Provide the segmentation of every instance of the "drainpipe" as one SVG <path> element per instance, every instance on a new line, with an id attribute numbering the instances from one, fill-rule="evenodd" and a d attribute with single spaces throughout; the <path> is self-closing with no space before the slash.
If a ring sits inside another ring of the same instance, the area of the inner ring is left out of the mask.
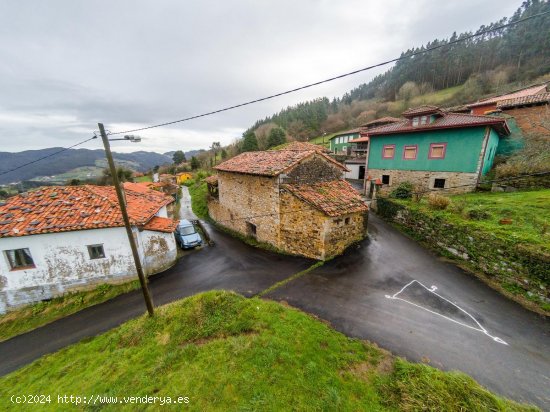
<path id="1" fill-rule="evenodd" d="M 482 155 L 477 178 L 476 187 L 477 188 L 480 182 L 483 168 L 484 164 L 484 161 L 486 153 L 488 143 L 489 135 L 490 137 L 491 128 L 487 125 L 483 142 L 482 151 Z"/>
<path id="2" fill-rule="evenodd" d="M 365 173 L 363 181 L 363 188 L 365 196 L 367 196 L 367 183 L 366 185 L 368 174 L 368 163 L 370 151 L 370 137 L 369 137 L 366 155 L 365 168 Z"/>

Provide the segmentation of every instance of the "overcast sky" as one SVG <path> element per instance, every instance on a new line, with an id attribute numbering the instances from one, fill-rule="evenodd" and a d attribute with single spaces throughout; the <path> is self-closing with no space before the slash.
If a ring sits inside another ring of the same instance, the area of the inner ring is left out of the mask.
<path id="1" fill-rule="evenodd" d="M 521 2 L 517 0 L 462 0 L 458 1 L 398 0 L 373 1 L 295 0 L 232 1 L 130 0 L 0 0 L 0 151 L 17 151 L 57 146 L 68 146 L 90 137 L 98 122 L 103 122 L 108 130 L 116 131 L 183 118 L 254 99 L 360 68 L 399 56 L 402 51 L 437 38 L 449 37 L 453 31 L 463 32 L 512 14 Z M 289 105 L 321 96 L 335 97 L 369 80 L 387 68 L 364 73 L 283 97 L 208 117 L 140 133 L 143 138 L 140 144 L 120 143 L 112 145 L 116 151 L 150 150 L 159 152 L 207 148 L 214 140 L 229 144 L 257 120 L 270 115 Z M 101 142 L 96 140 L 81 147 L 100 148 Z"/>

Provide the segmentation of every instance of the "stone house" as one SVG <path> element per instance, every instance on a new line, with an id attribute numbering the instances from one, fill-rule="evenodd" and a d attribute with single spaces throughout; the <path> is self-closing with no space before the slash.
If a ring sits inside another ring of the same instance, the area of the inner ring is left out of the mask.
<path id="1" fill-rule="evenodd" d="M 434 106 L 422 106 L 404 112 L 402 121 L 374 128 L 366 131 L 365 135 L 369 140 L 369 148 L 366 163 L 366 179 L 365 186 L 368 197 L 374 197 L 377 191 L 387 193 L 400 183 L 407 181 L 413 183 L 419 190 L 446 190 L 446 192 L 466 192 L 474 190 L 482 176 L 490 170 L 501 139 L 511 134 L 505 119 L 492 116 L 483 116 L 445 112 Z"/>
<path id="2" fill-rule="evenodd" d="M 0 204 L 0 314 L 21 305 L 51 298 L 72 290 L 85 289 L 100 283 L 116 283 L 136 278 L 137 274 L 117 200 L 114 187 L 86 185 L 88 186 L 46 187 L 12 197 Z M 178 223 L 167 217 L 167 206 L 173 202 L 173 198 L 134 183 L 124 183 L 128 212 L 144 270 L 148 274 L 157 273 L 171 266 L 176 261 L 177 249 L 173 232 Z"/>
<path id="3" fill-rule="evenodd" d="M 207 179 L 209 194 L 208 208 L 210 216 L 219 224 L 245 235 L 274 246 L 282 251 L 315 259 L 325 259 L 342 253 L 351 243 L 363 239 L 367 231 L 368 208 L 359 195 L 343 178 L 346 168 L 324 153 L 321 148 L 301 143 L 299 147 L 290 145 L 278 150 L 243 153 L 216 166 L 218 174 Z"/>

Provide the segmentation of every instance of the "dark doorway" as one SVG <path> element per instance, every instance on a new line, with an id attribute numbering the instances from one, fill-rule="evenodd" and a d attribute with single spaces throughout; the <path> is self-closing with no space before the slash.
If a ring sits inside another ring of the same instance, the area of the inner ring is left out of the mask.
<path id="1" fill-rule="evenodd" d="M 360 166 L 359 168 L 359 172 L 358 179 L 363 180 L 365 176 L 365 166 Z"/>

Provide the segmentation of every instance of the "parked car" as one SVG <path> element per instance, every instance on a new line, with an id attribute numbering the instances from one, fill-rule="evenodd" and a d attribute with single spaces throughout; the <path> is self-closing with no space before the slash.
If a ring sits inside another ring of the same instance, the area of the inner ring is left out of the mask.
<path id="1" fill-rule="evenodd" d="M 176 229 L 175 234 L 176 240 L 182 249 L 188 249 L 193 248 L 202 244 L 202 239 L 200 235 L 196 230 L 193 224 L 189 221 L 185 219 L 180 220 Z"/>

